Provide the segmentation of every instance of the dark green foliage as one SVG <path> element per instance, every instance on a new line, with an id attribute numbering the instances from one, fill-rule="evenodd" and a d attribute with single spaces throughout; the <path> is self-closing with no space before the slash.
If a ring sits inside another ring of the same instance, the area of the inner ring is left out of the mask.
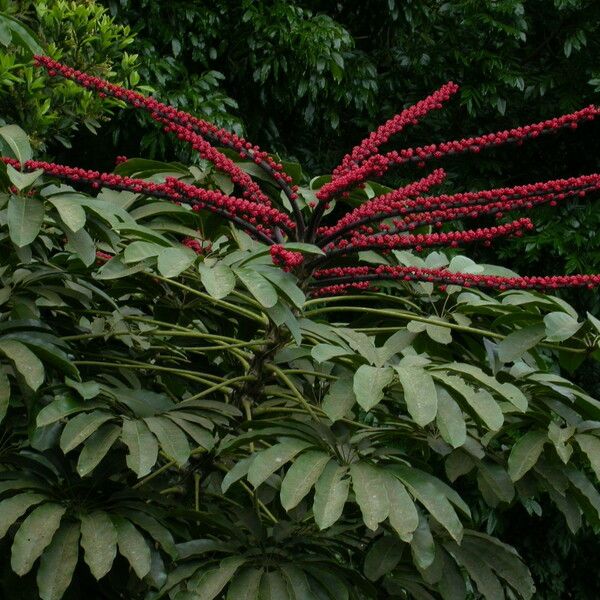
<path id="1" fill-rule="evenodd" d="M 527 542 L 521 557 L 507 542 L 522 543 L 511 527 L 515 514 L 527 525 L 540 514 L 565 523 L 565 535 L 599 528 L 600 402 L 559 373 L 565 355 L 572 368 L 599 355 L 600 321 L 581 317 L 561 299 L 521 290 L 494 295 L 451 287 L 444 294 L 428 283 L 401 282 L 355 296 L 306 299 L 303 281 L 273 265 L 267 248 L 213 217 L 132 193 L 101 190 L 96 197 L 31 173 L 25 177 L 13 170 L 2 177 L 23 187 L 18 193 L 6 186 L 0 197 L 1 244 L 6 258 L 0 277 L 0 415 L 3 434 L 0 461 L 0 548 L 4 559 L 0 585 L 17 599 L 108 598 L 191 600 L 374 600 L 385 597 L 451 600 L 533 598 L 536 584 L 522 558 L 530 558 L 541 592 L 567 589 L 571 580 L 531 553 Z M 209 166 L 193 167 L 134 159 L 119 165 L 118 172 L 161 179 L 169 172 L 204 187 L 227 185 Z M 454 271 L 494 273 L 497 268 L 434 252 L 424 259 L 404 251 L 386 257 L 364 254 L 363 260 L 445 265 Z M 15 127 L 0 130 L 24 155 L 30 152 L 25 134 Z M 186 236 L 211 243 L 199 255 L 181 243 Z M 312 193 L 308 181 L 299 175 L 302 196 Z M 562 558 L 568 548 L 549 545 Z M 319 252 L 305 243 L 302 252 Z"/>
<path id="2" fill-rule="evenodd" d="M 70 65 L 116 81 L 127 81 L 128 85 L 135 86 L 140 78 L 135 70 L 137 58 L 124 52 L 133 41 L 128 27 L 114 23 L 104 8 L 92 1 L 78 2 L 71 0 L 3 0 L 0 4 L 0 116 L 4 123 L 17 123 L 29 132 L 34 147 L 44 149 L 49 145 L 70 146 L 71 138 L 82 125 L 93 133 L 98 129 L 102 121 L 107 121 L 115 104 L 101 100 L 69 82 L 50 82 L 33 67 L 30 57 L 35 53 L 43 52 Z"/>

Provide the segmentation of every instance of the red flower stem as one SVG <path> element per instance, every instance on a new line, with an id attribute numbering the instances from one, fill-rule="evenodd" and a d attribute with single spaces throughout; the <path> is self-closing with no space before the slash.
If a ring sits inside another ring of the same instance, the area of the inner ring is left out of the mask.
<path id="1" fill-rule="evenodd" d="M 451 272 L 444 269 L 433 269 L 404 266 L 393 266 L 383 265 L 379 267 L 353 267 L 329 269 L 317 271 L 312 276 L 316 279 L 310 284 L 310 288 L 319 288 L 333 286 L 349 286 L 373 281 L 394 280 L 429 282 L 447 285 L 455 285 L 463 287 L 491 288 L 503 291 L 510 289 L 536 289 L 543 290 L 570 287 L 583 287 L 592 288 L 600 285 L 600 275 L 574 275 L 535 277 L 510 277 Z M 336 277 L 333 273 L 347 273 Z"/>
<path id="2" fill-rule="evenodd" d="M 472 243 L 478 241 L 490 241 L 494 239 L 511 235 L 521 235 L 524 229 L 532 229 L 533 225 L 529 219 L 522 218 L 515 221 L 495 227 L 481 228 L 475 230 L 457 231 L 442 233 L 407 235 L 393 235 L 381 234 L 373 236 L 363 236 L 349 242 L 342 247 L 336 247 L 330 250 L 325 250 L 325 256 L 318 257 L 309 263 L 309 267 L 314 267 L 328 261 L 337 256 L 369 250 L 389 250 L 407 248 L 414 248 L 418 250 L 426 247 L 439 246 L 446 246 L 457 247 L 463 243 Z"/>
<path id="3" fill-rule="evenodd" d="M 264 242 L 271 245 L 275 241 L 252 224 L 228 211 L 213 205 L 208 206 L 194 198 L 183 196 L 174 199 L 168 188 L 165 184 L 152 184 L 140 179 L 124 178 L 116 175 L 94 172 L 98 177 L 88 177 L 90 173 L 82 169 L 74 168 L 56 164 L 37 161 L 27 161 L 22 165 L 15 159 L 7 157 L 0 157 L 1 161 L 25 172 L 29 172 L 41 169 L 50 176 L 77 184 L 85 183 L 95 189 L 103 187 L 119 191 L 127 191 L 177 202 L 183 202 L 193 206 L 199 206 L 226 218 Z M 110 177 L 109 181 L 101 176 Z"/>
<path id="4" fill-rule="evenodd" d="M 339 229 L 335 226 L 326 230 L 334 232 L 317 239 L 317 244 L 322 247 L 341 238 L 346 234 L 362 226 L 386 219 L 401 216 L 408 216 L 430 212 L 472 207 L 482 214 L 495 212 L 499 212 L 496 205 L 506 202 L 505 211 L 523 208 L 515 205 L 522 201 L 525 205 L 529 199 L 533 205 L 565 199 L 559 195 L 570 196 L 600 189 L 600 175 L 594 174 L 589 176 L 530 184 L 507 189 L 502 188 L 444 196 L 421 197 L 413 200 L 407 199 L 399 209 L 382 212 L 367 216 L 346 225 Z M 509 193 L 517 188 L 532 189 L 530 193 Z M 583 180 L 583 185 L 566 186 L 569 182 Z M 597 178 L 593 184 L 588 183 L 589 178 Z M 551 187 L 550 191 L 542 191 L 546 187 Z M 466 201 L 460 202 L 456 201 L 466 197 Z M 486 210 L 485 206 L 491 206 L 490 211 Z M 464 214 L 463 218 L 471 215 Z"/>

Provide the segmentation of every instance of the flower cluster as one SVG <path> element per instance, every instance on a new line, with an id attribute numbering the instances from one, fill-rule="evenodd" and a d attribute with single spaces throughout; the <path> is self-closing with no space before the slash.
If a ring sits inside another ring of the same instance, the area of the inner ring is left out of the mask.
<path id="1" fill-rule="evenodd" d="M 212 244 L 209 242 L 204 240 L 200 240 L 196 238 L 187 237 L 183 239 L 182 244 L 187 247 L 193 250 L 196 254 L 203 255 L 210 253 L 212 249 Z"/>
<path id="2" fill-rule="evenodd" d="M 581 287 L 592 288 L 600 285 L 600 275 L 570 275 L 539 277 L 511 277 L 452 272 L 445 269 L 433 268 L 422 268 L 411 266 L 399 266 L 379 265 L 375 267 L 364 266 L 358 267 L 337 267 L 318 270 L 313 273 L 315 284 L 322 293 L 324 287 L 331 289 L 335 287 L 337 293 L 354 289 L 364 289 L 370 286 L 373 281 L 381 280 L 418 281 L 465 287 L 489 288 L 504 291 L 511 289 L 532 289 L 541 290 L 556 289 L 564 287 Z"/>
<path id="3" fill-rule="evenodd" d="M 378 153 L 380 147 L 393 136 L 399 133 L 408 125 L 415 125 L 424 116 L 431 111 L 442 108 L 444 102 L 448 101 L 460 88 L 454 82 L 448 82 L 429 96 L 395 116 L 379 127 L 342 159 L 341 163 L 333 172 L 332 182 L 339 179 L 342 175 L 352 170 L 366 159 Z"/>
<path id="4" fill-rule="evenodd" d="M 276 244 L 270 247 L 270 254 L 273 264 L 282 267 L 284 271 L 290 271 L 302 264 L 304 259 L 302 253 L 289 250 L 280 245 Z"/>
<path id="5" fill-rule="evenodd" d="M 256 239 L 269 245 L 272 262 L 287 271 L 303 266 L 302 272 L 312 278 L 311 293 L 316 296 L 368 289 L 382 280 L 427 281 L 444 286 L 448 284 L 499 289 L 552 289 L 565 286 L 590 287 L 600 285 L 598 275 L 580 275 L 549 277 L 506 277 L 453 273 L 446 270 L 384 265 L 373 267 L 323 267 L 337 258 L 366 250 L 375 250 L 387 255 L 391 250 L 409 248 L 417 251 L 434 246 L 455 246 L 478 241 L 488 246 L 495 238 L 520 235 L 534 227 L 529 217 L 491 227 L 420 233 L 418 227 L 443 228 L 445 223 L 493 215 L 499 220 L 513 210 L 528 210 L 543 204 L 553 205 L 573 197 L 582 197 L 600 189 L 600 174 L 473 192 L 427 196 L 431 188 L 443 182 L 445 174 L 441 168 L 410 184 L 372 198 L 338 218 L 337 222 L 322 226 L 321 221 L 332 200 L 347 197 L 353 187 L 364 187 L 367 178 L 383 176 L 391 166 L 411 163 L 425 167 L 426 161 L 466 152 L 478 153 L 485 148 L 532 139 L 564 129 L 576 129 L 579 123 L 597 118 L 600 110 L 594 106 L 534 124 L 483 135 L 381 153 L 380 148 L 409 125 L 413 125 L 430 112 L 439 109 L 459 88 L 451 82 L 386 122 L 353 149 L 333 172 L 332 179 L 317 192 L 317 202 L 301 209 L 298 201 L 298 190 L 281 165 L 257 146 L 208 122 L 138 93 L 75 70 L 40 55 L 34 59 L 52 76 L 60 75 L 104 96 L 111 96 L 148 113 L 168 133 L 189 144 L 201 156 L 230 178 L 234 185 L 234 195 L 199 187 L 170 176 L 162 183 L 37 161 L 21 163 L 8 157 L 3 161 L 25 171 L 42 170 L 50 176 L 98 189 L 102 187 L 133 192 L 191 206 L 193 211 L 208 210 L 229 220 Z M 278 204 L 280 193 L 272 199 L 256 181 L 217 146 L 232 150 L 240 157 L 258 165 L 289 202 L 291 214 Z M 322 256 L 305 261 L 302 254 L 284 247 L 287 240 L 314 243 L 324 251 Z M 189 237 L 182 243 L 199 253 L 207 252 L 207 245 Z M 118 164 L 127 158 L 117 157 Z"/>

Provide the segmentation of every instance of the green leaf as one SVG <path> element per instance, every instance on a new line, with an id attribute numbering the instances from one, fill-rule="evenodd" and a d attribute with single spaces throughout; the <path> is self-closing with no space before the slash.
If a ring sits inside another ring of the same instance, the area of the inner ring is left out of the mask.
<path id="1" fill-rule="evenodd" d="M 330 420 L 334 422 L 342 418 L 351 410 L 353 405 L 356 403 L 356 399 L 353 388 L 353 379 L 350 377 L 341 377 L 332 383 L 328 391 L 323 400 L 322 409 Z"/>
<path id="2" fill-rule="evenodd" d="M 232 578 L 237 570 L 245 561 L 244 557 L 232 556 L 222 560 L 218 568 L 202 571 L 188 582 L 188 588 L 192 591 L 202 600 L 213 600 L 223 589 Z"/>
<path id="3" fill-rule="evenodd" d="M 165 277 L 169 278 L 176 277 L 184 271 L 196 260 L 197 256 L 193 250 L 182 245 L 181 247 L 167 248 L 161 251 L 159 255 L 157 264 L 159 272 Z"/>
<path id="4" fill-rule="evenodd" d="M 76 400 L 69 396 L 58 396 L 49 404 L 44 407 L 38 414 L 36 420 L 37 427 L 44 427 L 60 420 L 70 415 L 91 410 L 103 406 L 99 403 L 83 402 Z"/>
<path id="5" fill-rule="evenodd" d="M 27 161 L 32 159 L 32 152 L 28 136 L 23 129 L 16 125 L 7 125 L 0 128 L 0 135 L 6 142 L 13 153 L 15 158 L 22 164 Z M 3 15 L 4 18 L 11 18 L 6 15 Z"/>
<path id="6" fill-rule="evenodd" d="M 77 471 L 80 477 L 87 475 L 97 466 L 106 455 L 114 443 L 119 437 L 121 430 L 119 426 L 111 424 L 105 424 L 89 437 L 84 446 L 80 454 L 77 465 Z"/>
<path id="7" fill-rule="evenodd" d="M 151 555 L 150 548 L 144 537 L 130 521 L 120 517 L 113 517 L 113 522 L 116 528 L 117 534 L 117 541 L 119 553 L 127 559 L 137 576 L 141 579 L 147 575 L 151 568 Z"/>
<path id="8" fill-rule="evenodd" d="M 419 523 L 419 516 L 413 500 L 406 490 L 405 486 L 396 477 L 387 477 L 385 483 L 389 504 L 389 523 L 403 541 L 410 542 L 414 532 L 417 528 Z"/>
<path id="9" fill-rule="evenodd" d="M 446 374 L 442 376 L 434 372 L 432 374 L 434 378 L 456 392 L 466 403 L 471 409 L 485 424 L 490 430 L 497 431 L 501 427 L 504 422 L 504 416 L 499 406 L 488 391 L 482 388 L 476 391 L 470 386 L 465 383 L 462 379 Z"/>
<path id="10" fill-rule="evenodd" d="M 293 600 L 288 592 L 288 587 L 282 575 L 277 571 L 273 571 L 269 572 L 265 572 L 262 576 L 259 591 L 260 600 Z"/>
<path id="11" fill-rule="evenodd" d="M 600 439 L 592 435 L 584 434 L 576 434 L 575 438 L 582 451 L 586 454 L 592 468 L 598 479 L 600 480 Z"/>
<path id="12" fill-rule="evenodd" d="M 539 431 L 530 431 L 521 437 L 514 445 L 508 459 L 508 471 L 509 475 L 513 481 L 517 481 L 523 477 L 536 463 L 542 453 L 544 444 L 548 441 L 547 433 Z"/>
<path id="13" fill-rule="evenodd" d="M 94 577 L 98 580 L 105 576 L 110 570 L 116 556 L 117 550 L 117 532 L 113 523 L 107 513 L 100 511 L 80 516 L 81 526 L 81 545 L 85 552 L 84 559 Z"/>
<path id="14" fill-rule="evenodd" d="M 437 413 L 438 403 L 437 393 L 433 379 L 431 375 L 421 368 L 401 365 L 394 366 L 404 391 L 404 396 L 408 411 L 417 425 L 422 427 L 428 424 L 434 420 Z"/>
<path id="15" fill-rule="evenodd" d="M 11 526 L 14 523 L 33 506 L 41 502 L 47 498 L 43 495 L 31 492 L 25 492 L 11 497 L 0 502 L 0 539 L 4 537 Z"/>
<path id="16" fill-rule="evenodd" d="M 48 547 L 42 555 L 36 579 L 41 600 L 60 600 L 69 586 L 73 576 L 78 559 L 79 539 L 80 532 L 78 523 L 68 523 L 59 530 Z"/>
<path id="17" fill-rule="evenodd" d="M 79 414 L 68 422 L 63 430 L 60 441 L 60 446 L 64 453 L 66 454 L 83 442 L 103 424 L 114 417 L 112 414 L 97 410 L 90 413 L 85 413 Z"/>
<path id="18" fill-rule="evenodd" d="M 127 466 L 140 478 L 150 473 L 158 457 L 158 444 L 156 439 L 142 420 L 124 419 L 122 429 L 122 441 L 128 448 L 128 453 L 126 457 Z"/>
<path id="19" fill-rule="evenodd" d="M 481 461 L 479 464 L 478 476 L 482 478 L 489 489 L 497 498 L 500 501 L 507 503 L 511 502 L 515 494 L 514 487 L 510 478 L 505 469 L 500 465 L 486 461 Z"/>
<path id="20" fill-rule="evenodd" d="M 317 600 L 311 590 L 306 574 L 299 568 L 291 564 L 281 565 L 281 570 L 295 596 L 295 600 Z"/>
<path id="21" fill-rule="evenodd" d="M 77 194 L 59 194 L 46 198 L 52 204 L 53 204 L 62 220 L 72 232 L 77 232 L 86 224 L 86 215 Z"/>
<path id="22" fill-rule="evenodd" d="M 550 342 L 561 342 L 571 337 L 582 327 L 584 323 L 578 323 L 576 319 L 566 313 L 559 311 L 552 312 L 544 316 L 544 323 L 546 330 L 546 339 Z"/>
<path id="23" fill-rule="evenodd" d="M 236 283 L 234 274 L 230 267 L 222 263 L 218 263 L 212 268 L 201 262 L 198 266 L 201 280 L 208 293 L 214 298 L 221 299 L 229 295 L 235 288 Z"/>
<path id="24" fill-rule="evenodd" d="M 32 186 L 40 177 L 43 173 L 42 168 L 31 172 L 21 172 L 10 165 L 6 165 L 6 173 L 11 183 L 20 191 Z"/>
<path id="25" fill-rule="evenodd" d="M 257 600 L 260 582 L 263 573 L 263 569 L 247 568 L 249 569 L 243 569 L 240 573 L 235 575 L 229 586 L 228 591 L 227 600 Z"/>
<path id="26" fill-rule="evenodd" d="M 297 282 L 293 275 L 277 268 L 269 267 L 259 267 L 261 275 L 262 275 L 285 294 L 295 306 L 301 309 L 304 305 L 306 298 L 302 290 L 298 287 Z"/>
<path id="27" fill-rule="evenodd" d="M 143 419 L 148 427 L 156 437 L 164 452 L 180 466 L 183 466 L 187 461 L 190 455 L 191 450 L 189 444 L 185 435 L 180 428 L 171 421 L 163 417 L 150 417 Z"/>
<path id="28" fill-rule="evenodd" d="M 60 524 L 61 519 L 67 509 L 63 506 L 55 503 L 45 503 L 32 511 L 30 515 L 25 519 L 15 535 L 11 551 L 11 566 L 14 572 L 22 576 L 30 571 L 34 563 L 51 541 Z"/>
<path id="29" fill-rule="evenodd" d="M 441 387 L 437 388 L 438 409 L 436 417 L 436 424 L 443 439 L 454 448 L 462 446 L 466 441 L 466 424 L 461 409 L 447 391 Z"/>
<path id="30" fill-rule="evenodd" d="M 273 307 L 278 302 L 278 295 L 274 286 L 258 272 L 247 268 L 236 268 L 234 271 L 237 277 L 248 290 L 261 305 L 267 308 Z"/>
<path id="31" fill-rule="evenodd" d="M 214 446 L 215 441 L 213 437 L 206 429 L 186 420 L 182 418 L 178 418 L 171 414 L 167 414 L 166 417 L 171 420 L 194 440 L 198 446 L 201 446 L 210 451 Z"/>
<path id="32" fill-rule="evenodd" d="M 357 370 L 354 376 L 353 389 L 357 401 L 364 410 L 368 411 L 375 406 L 382 400 L 384 395 L 383 390 L 387 386 L 393 381 L 393 370 L 389 367 L 374 367 L 367 365 L 361 365 Z"/>
<path id="33" fill-rule="evenodd" d="M 37 390 L 44 381 L 44 368 L 41 362 L 34 353 L 22 343 L 16 340 L 10 339 L 4 339 L 0 341 L 0 352 L 13 362 L 16 369 L 23 377 L 28 386 L 33 390 Z"/>
<path id="34" fill-rule="evenodd" d="M 222 493 L 225 494 L 231 485 L 246 475 L 247 475 L 249 468 L 254 458 L 253 456 L 249 456 L 238 461 L 229 471 L 224 477 L 221 486 Z"/>
<path id="35" fill-rule="evenodd" d="M 327 464 L 324 470 L 317 481 L 315 487 L 315 492 L 313 506 L 313 512 L 316 523 L 320 530 L 326 529 L 332 525 L 341 517 L 345 503 L 348 497 L 349 489 L 349 479 L 345 477 L 347 471 L 347 467 L 338 465 L 335 461 L 331 460 Z"/>
<path id="36" fill-rule="evenodd" d="M 165 247 L 156 243 L 138 240 L 131 243 L 126 247 L 123 253 L 123 262 L 126 264 L 139 262 L 147 259 L 156 257 L 164 251 Z"/>
<path id="37" fill-rule="evenodd" d="M 294 438 L 289 438 L 261 452 L 255 456 L 248 470 L 248 481 L 256 488 L 265 481 L 285 464 L 310 445 L 311 443 Z"/>
<path id="38" fill-rule="evenodd" d="M 365 525 L 370 529 L 375 531 L 380 523 L 388 517 L 390 510 L 390 503 L 386 485 L 387 477 L 380 469 L 365 462 L 359 462 L 351 465 L 350 470 L 352 480 L 352 484 L 357 504 L 360 507 Z"/>
<path id="39" fill-rule="evenodd" d="M 35 197 L 10 195 L 7 214 L 7 221 L 9 230 L 10 238 L 18 248 L 24 247 L 34 241 L 40 231 L 44 217 L 44 205 L 42 201 Z"/>
<path id="40" fill-rule="evenodd" d="M 463 527 L 450 501 L 458 506 L 468 515 L 468 508 L 452 488 L 448 487 L 440 480 L 417 469 L 403 465 L 394 465 L 392 470 L 408 488 L 411 493 L 448 532 L 459 544 L 463 534 Z"/>
<path id="41" fill-rule="evenodd" d="M 321 451 L 310 451 L 302 454 L 292 465 L 288 470 L 282 482 L 280 494 L 281 503 L 284 509 L 288 511 L 295 507 L 308 493 L 318 479 L 329 460 L 329 455 Z"/>
<path id="42" fill-rule="evenodd" d="M 418 525 L 414 532 L 411 542 L 411 551 L 415 564 L 422 570 L 428 569 L 434 563 L 436 556 L 436 547 L 427 519 L 421 515 Z"/>
<path id="43" fill-rule="evenodd" d="M 513 362 L 520 358 L 523 354 L 540 342 L 546 335 L 545 328 L 541 325 L 533 325 L 518 330 L 511 333 L 498 344 L 498 355 L 500 360 L 504 363 Z"/>
<path id="44" fill-rule="evenodd" d="M 94 241 L 85 229 L 81 229 L 75 233 L 68 230 L 65 232 L 67 237 L 68 242 L 65 248 L 69 251 L 79 256 L 79 257 L 86 266 L 92 265 L 96 259 L 96 247 Z"/>
<path id="45" fill-rule="evenodd" d="M 0 423 L 3 421 L 8 409 L 10 398 L 10 383 L 8 378 L 6 374 L 2 371 L 0 371 Z"/>
<path id="46" fill-rule="evenodd" d="M 450 542 L 444 545 L 450 553 L 466 570 L 475 583 L 482 598 L 489 600 L 505 600 L 505 596 L 503 592 L 502 587 L 498 579 L 494 574 L 492 570 L 486 563 L 481 560 L 481 557 L 456 544 Z"/>

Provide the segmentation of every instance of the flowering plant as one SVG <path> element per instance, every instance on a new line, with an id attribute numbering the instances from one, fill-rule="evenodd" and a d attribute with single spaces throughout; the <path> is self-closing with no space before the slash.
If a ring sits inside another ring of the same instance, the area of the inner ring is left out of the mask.
<path id="1" fill-rule="evenodd" d="M 148 112 L 168 132 L 190 144 L 203 160 L 195 166 L 118 157 L 114 174 L 34 160 L 25 133 L 13 126 L 0 128 L 4 170 L 0 172 L 2 243 L 6 264 L 0 272 L 0 412 L 5 433 L 0 461 L 0 550 L 6 558 L 0 587 L 15 598 L 122 597 L 141 599 L 373 600 L 384 596 L 454 599 L 533 598 L 536 584 L 507 529 L 514 514 L 541 515 L 551 503 L 563 514 L 565 532 L 599 524 L 600 403 L 561 374 L 599 357 L 600 323 L 592 314 L 582 321 L 568 302 L 539 292 L 567 286 L 595 287 L 598 275 L 528 277 L 432 249 L 517 235 L 531 228 L 529 219 L 466 230 L 444 230 L 448 223 L 559 202 L 597 190 L 598 175 L 479 192 L 425 195 L 445 177 L 441 169 L 394 191 L 369 180 L 396 164 L 428 161 L 569 128 L 598 115 L 594 107 L 538 124 L 490 135 L 387 153 L 379 150 L 397 133 L 449 99 L 457 87 L 451 83 L 386 123 L 345 157 L 332 176 L 306 182 L 298 165 L 286 165 L 245 140 L 161 103 L 39 56 L 35 60 L 53 76 L 59 75 Z"/>

